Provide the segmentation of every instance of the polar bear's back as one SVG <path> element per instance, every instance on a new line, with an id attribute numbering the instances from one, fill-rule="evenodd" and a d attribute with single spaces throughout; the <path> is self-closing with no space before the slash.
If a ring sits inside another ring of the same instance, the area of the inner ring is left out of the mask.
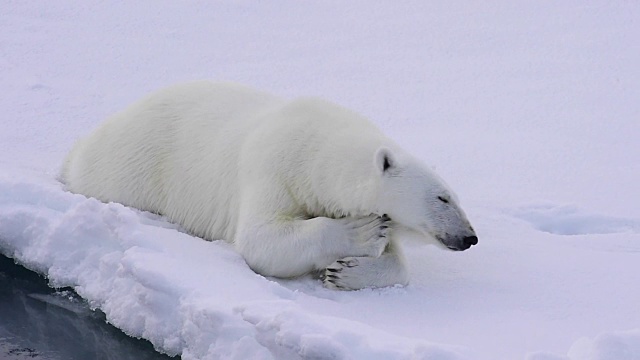
<path id="1" fill-rule="evenodd" d="M 148 96 L 108 119 L 90 135 L 76 144 L 66 159 L 61 175 L 69 190 L 109 202 L 115 202 L 164 215 L 196 235 L 209 239 L 224 239 L 233 242 L 242 207 L 261 208 L 265 217 L 288 210 L 287 216 L 338 216 L 360 206 L 350 206 L 354 197 L 363 198 L 372 175 L 374 154 L 379 147 L 395 147 L 367 119 L 349 110 L 322 100 L 310 98 L 287 101 L 266 93 L 234 84 L 195 82 L 166 88 Z M 261 201 L 251 198 L 248 194 L 259 194 Z"/>
<path id="2" fill-rule="evenodd" d="M 200 236 L 208 238 L 230 238 L 235 227 L 233 214 L 237 213 L 237 167 L 239 152 L 246 136 L 259 120 L 259 114 L 284 102 L 272 95 L 238 85 L 197 82 L 174 86 L 158 91 L 108 119 L 90 135 L 76 144 L 66 159 L 62 170 L 61 179 L 71 191 L 94 197 L 106 202 L 111 201 L 162 214 Z"/>

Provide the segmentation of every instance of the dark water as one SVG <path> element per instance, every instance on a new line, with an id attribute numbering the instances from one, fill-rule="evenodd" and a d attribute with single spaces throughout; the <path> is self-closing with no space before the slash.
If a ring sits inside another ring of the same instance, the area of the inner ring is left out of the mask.
<path id="1" fill-rule="evenodd" d="M 46 280 L 35 273 L 15 264 L 13 260 L 0 254 L 0 359 L 82 360 L 101 359 L 125 360 L 176 359 L 157 353 L 149 342 L 132 338 L 107 323 L 103 312 L 90 310 L 84 301 L 68 288 L 55 290 L 47 286 Z"/>

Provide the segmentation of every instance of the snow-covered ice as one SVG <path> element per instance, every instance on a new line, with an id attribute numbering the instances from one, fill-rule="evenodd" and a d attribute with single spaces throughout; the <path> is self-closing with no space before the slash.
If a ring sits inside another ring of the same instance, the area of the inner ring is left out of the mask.
<path id="1" fill-rule="evenodd" d="M 605 360 L 640 359 L 640 179 L 639 146 L 640 124 L 640 41 L 640 5 L 633 2 L 548 1 L 471 3 L 455 2 L 256 2 L 212 3 L 203 1 L 73 2 L 38 3 L 5 1 L 0 8 L 0 252 L 48 278 L 52 286 L 70 286 L 126 334 L 147 339 L 160 351 L 190 359 L 310 358 L 335 359 L 450 359 Z M 75 140 L 108 116 L 151 90 L 190 79 L 236 80 L 286 96 L 319 95 L 366 114 L 402 145 L 436 168 L 458 193 L 481 241 L 471 250 L 456 254 L 410 241 L 405 243 L 411 276 L 410 286 L 350 292 L 329 291 L 311 277 L 289 280 L 265 278 L 252 272 L 227 243 L 196 239 L 155 215 L 65 192 L 56 179 L 58 165 Z"/>

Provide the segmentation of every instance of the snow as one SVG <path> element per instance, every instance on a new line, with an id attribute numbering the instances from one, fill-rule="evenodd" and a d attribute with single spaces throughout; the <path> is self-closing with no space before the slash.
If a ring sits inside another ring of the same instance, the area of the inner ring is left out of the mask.
<path id="1" fill-rule="evenodd" d="M 231 3 L 147 1 L 129 2 L 54 2 L 44 7 L 34 2 L 4 1 L 0 7 L 0 217 L 0 252 L 48 278 L 52 286 L 70 286 L 126 334 L 150 340 L 157 350 L 187 359 L 313 358 L 356 359 L 454 359 L 601 360 L 640 359 L 640 229 L 638 139 L 640 132 L 640 42 L 640 5 L 633 2 L 534 1 L 526 2 L 325 2 Z M 406 148 L 433 166 L 457 192 L 480 238 L 478 246 L 458 254 L 407 240 L 405 245 L 411 278 L 410 286 L 350 292 L 329 291 L 310 277 L 284 281 L 255 275 L 227 243 L 201 241 L 155 215 L 65 192 L 56 180 L 57 169 L 72 144 L 110 114 L 160 86 L 192 79 L 233 80 L 287 96 L 318 95 L 364 113 Z"/>

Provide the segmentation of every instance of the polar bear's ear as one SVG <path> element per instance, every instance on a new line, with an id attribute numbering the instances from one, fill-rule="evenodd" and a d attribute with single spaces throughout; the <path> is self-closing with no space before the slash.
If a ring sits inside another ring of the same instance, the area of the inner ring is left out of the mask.
<path id="1" fill-rule="evenodd" d="M 386 173 L 391 169 L 395 167 L 395 160 L 390 150 L 386 148 L 381 148 L 377 150 L 375 157 L 375 162 L 378 169 L 381 173 Z"/>

